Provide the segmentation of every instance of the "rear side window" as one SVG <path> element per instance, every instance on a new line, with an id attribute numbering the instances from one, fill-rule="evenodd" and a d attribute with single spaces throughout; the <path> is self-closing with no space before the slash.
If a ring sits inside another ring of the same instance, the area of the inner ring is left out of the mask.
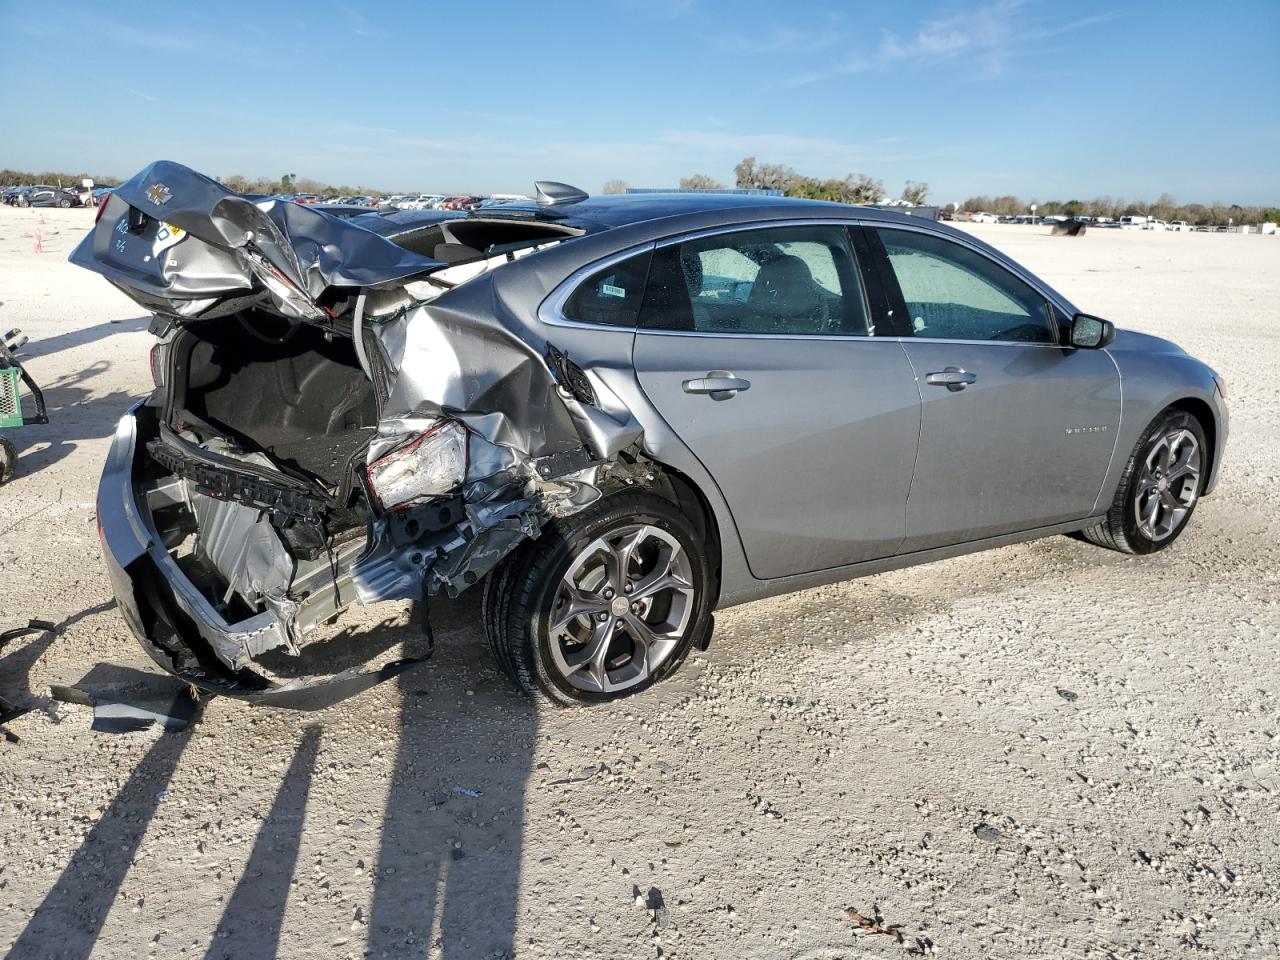
<path id="1" fill-rule="evenodd" d="M 878 231 L 902 294 L 915 338 L 1012 341 L 1057 343 L 1056 324 L 1047 301 L 1021 279 L 988 258 L 952 241 L 911 231 L 882 229 Z"/>
<path id="2" fill-rule="evenodd" d="M 636 325 L 649 268 L 650 250 L 622 260 L 591 275 L 576 288 L 564 305 L 563 312 L 566 319 L 584 323 L 631 327 Z"/>
<path id="3" fill-rule="evenodd" d="M 654 254 L 641 321 L 642 327 L 699 332 L 798 335 L 869 335 L 864 297 L 845 228 L 821 225 L 736 231 L 703 237 L 660 248 Z"/>

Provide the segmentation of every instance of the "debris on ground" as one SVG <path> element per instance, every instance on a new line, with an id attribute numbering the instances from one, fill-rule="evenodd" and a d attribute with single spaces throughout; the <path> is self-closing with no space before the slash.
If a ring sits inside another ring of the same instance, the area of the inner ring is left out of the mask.
<path id="1" fill-rule="evenodd" d="M 850 907 L 845 909 L 844 914 L 863 931 L 869 934 L 892 936 L 900 945 L 906 941 L 900 924 L 884 925 L 883 920 L 879 913 L 878 909 L 873 909 L 873 916 L 869 917 L 862 914 L 854 908 Z"/>
<path id="2" fill-rule="evenodd" d="M 190 685 L 166 675 L 98 665 L 76 685 L 55 684 L 50 687 L 50 696 L 61 702 L 91 707 L 94 717 L 90 728 L 96 732 L 123 733 L 140 731 L 157 724 L 168 732 L 175 732 L 186 728 L 199 716 L 204 704 L 191 696 Z"/>

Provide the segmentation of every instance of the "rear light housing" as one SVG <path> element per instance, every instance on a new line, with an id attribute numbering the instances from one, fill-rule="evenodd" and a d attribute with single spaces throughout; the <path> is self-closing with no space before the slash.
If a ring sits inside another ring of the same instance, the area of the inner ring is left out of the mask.
<path id="1" fill-rule="evenodd" d="M 421 500 L 450 494 L 457 490 L 465 480 L 468 464 L 468 435 L 465 427 L 453 420 L 441 420 L 430 430 L 372 463 L 366 470 L 371 495 L 382 509 L 390 509 Z"/>
<path id="2" fill-rule="evenodd" d="M 163 342 L 157 342 L 151 348 L 149 354 L 149 364 L 153 383 L 156 388 L 161 388 L 165 385 L 164 368 L 165 351 Z"/>

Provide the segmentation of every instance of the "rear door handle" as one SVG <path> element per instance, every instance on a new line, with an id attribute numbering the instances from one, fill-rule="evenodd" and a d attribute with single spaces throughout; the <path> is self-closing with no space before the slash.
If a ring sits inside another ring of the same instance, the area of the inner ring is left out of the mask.
<path id="1" fill-rule="evenodd" d="M 682 387 L 685 393 L 709 395 L 713 400 L 728 400 L 739 392 L 749 389 L 751 385 L 750 381 L 737 377 L 729 371 L 710 371 L 705 377 L 683 380 Z"/>
<path id="2" fill-rule="evenodd" d="M 926 381 L 927 385 L 945 386 L 952 392 L 963 390 L 965 386 L 976 382 L 977 378 L 976 374 L 965 371 L 957 367 L 950 366 L 939 372 L 934 372 L 926 374 Z"/>

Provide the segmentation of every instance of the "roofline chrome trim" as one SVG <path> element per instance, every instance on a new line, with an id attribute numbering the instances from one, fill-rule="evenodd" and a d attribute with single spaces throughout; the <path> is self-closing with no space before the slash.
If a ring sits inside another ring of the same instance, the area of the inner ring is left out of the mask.
<path id="1" fill-rule="evenodd" d="M 695 239 L 723 234 L 790 226 L 823 226 L 898 229 L 940 237 L 955 243 L 979 255 L 1012 274 L 1032 288 L 1060 313 L 1069 319 L 1077 312 L 1074 306 L 1054 295 L 1037 279 L 1027 273 L 1014 261 L 995 257 L 962 234 L 958 238 L 937 229 L 900 222 L 862 219 L 804 218 L 787 218 L 724 225 L 690 231 L 632 246 L 581 266 L 558 284 L 539 306 L 537 316 L 540 321 L 552 326 L 591 330 L 639 331 L 648 334 L 703 337 L 726 337 L 738 339 L 919 341 L 942 342 L 971 345 L 998 344 L 1008 346 L 1035 346 L 1056 349 L 1077 349 L 1063 344 L 1029 341 L 963 340 L 921 337 L 805 335 L 664 330 L 660 328 L 642 328 L 635 324 L 623 326 L 575 321 L 564 316 L 563 307 L 579 283 L 595 272 L 635 255 Z"/>

